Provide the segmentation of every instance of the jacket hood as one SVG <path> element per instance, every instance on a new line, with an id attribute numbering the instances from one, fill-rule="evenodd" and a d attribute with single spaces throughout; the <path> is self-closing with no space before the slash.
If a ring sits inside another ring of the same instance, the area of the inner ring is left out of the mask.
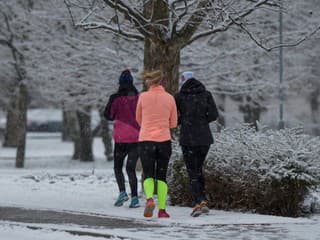
<path id="1" fill-rule="evenodd" d="M 184 93 L 189 94 L 187 93 L 195 94 L 202 93 L 206 91 L 206 89 L 204 85 L 199 81 L 194 78 L 191 78 L 184 83 L 181 88 L 181 93 Z"/>
<path id="2" fill-rule="evenodd" d="M 133 84 L 129 83 L 125 83 L 127 84 L 122 84 L 120 85 L 117 93 L 120 95 L 124 96 L 137 95 L 138 93 L 138 91 Z"/>

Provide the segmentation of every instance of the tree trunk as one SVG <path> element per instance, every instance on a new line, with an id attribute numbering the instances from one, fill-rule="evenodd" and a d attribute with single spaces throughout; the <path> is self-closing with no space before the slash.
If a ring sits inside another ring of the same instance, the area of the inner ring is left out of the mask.
<path id="1" fill-rule="evenodd" d="M 16 167 L 19 168 L 23 168 L 24 166 L 25 155 L 26 139 L 26 133 L 27 113 L 27 108 L 28 94 L 26 85 L 24 83 L 20 83 L 19 88 L 19 93 L 17 98 L 18 106 L 18 124 L 17 122 L 18 128 L 18 142 L 16 160 Z"/>
<path id="2" fill-rule="evenodd" d="M 62 137 L 62 141 L 72 141 L 72 133 L 74 126 L 75 123 L 72 115 L 73 114 L 71 111 L 63 110 L 63 122 Z"/>
<path id="3" fill-rule="evenodd" d="M 92 144 L 91 123 L 91 119 L 90 110 L 89 106 L 82 111 L 77 111 L 77 115 L 79 124 L 80 136 L 80 146 L 79 144 L 80 150 L 80 161 L 86 161 L 86 162 L 90 161 L 94 161 L 93 157 Z"/>
<path id="4" fill-rule="evenodd" d="M 173 94 L 177 92 L 179 84 L 179 77 L 180 57 L 180 53 L 181 49 L 180 45 L 174 43 L 157 41 L 149 39 L 145 39 L 144 60 L 144 66 L 145 70 L 160 70 L 163 72 L 164 76 L 162 84 L 169 93 Z"/>
<path id="5" fill-rule="evenodd" d="M 99 111 L 100 115 L 100 122 L 101 130 L 102 140 L 104 144 L 105 150 L 105 154 L 107 161 L 112 161 L 113 159 L 113 153 L 112 142 L 112 138 L 110 132 L 109 125 L 109 121 L 105 119 L 103 115 L 103 111 Z"/>
<path id="6" fill-rule="evenodd" d="M 244 123 L 248 123 L 249 124 L 257 130 L 258 130 L 257 120 L 258 121 L 260 121 L 260 117 L 262 112 L 266 110 L 260 103 L 254 100 L 252 100 L 250 96 L 246 96 L 246 101 L 241 105 L 239 107 L 240 112 L 244 113 L 243 114 L 244 119 Z"/>
<path id="7" fill-rule="evenodd" d="M 18 125 L 19 119 L 18 98 L 17 94 L 13 94 L 13 95 L 10 101 L 10 105 L 7 112 L 6 125 L 3 147 L 17 147 L 18 145 L 18 141 L 19 129 Z"/>
<path id="8" fill-rule="evenodd" d="M 74 147 L 74 152 L 72 158 L 72 160 L 76 160 L 80 159 L 80 134 L 78 131 L 77 137 L 76 135 L 73 139 Z"/>
<path id="9" fill-rule="evenodd" d="M 314 126 L 312 130 L 313 130 L 313 134 L 320 136 L 320 105 L 320 101 L 319 97 L 320 93 L 320 88 L 316 88 L 310 95 L 310 106 L 311 110 L 312 120 Z"/>
<path id="10" fill-rule="evenodd" d="M 217 131 L 219 131 L 219 132 L 225 127 L 226 127 L 225 110 L 226 100 L 226 96 L 223 94 L 218 94 L 216 95 L 218 111 L 219 111 L 219 116 L 217 120 Z"/>
<path id="11" fill-rule="evenodd" d="M 68 122 L 71 140 L 73 141 L 74 145 L 74 152 L 72 158 L 74 160 L 76 160 L 80 158 L 80 136 L 79 125 L 77 115 L 75 111 L 68 111 Z"/>

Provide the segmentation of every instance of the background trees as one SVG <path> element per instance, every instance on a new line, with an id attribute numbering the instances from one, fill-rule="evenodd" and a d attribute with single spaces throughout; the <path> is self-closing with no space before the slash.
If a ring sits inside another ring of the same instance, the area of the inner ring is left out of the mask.
<path id="1" fill-rule="evenodd" d="M 84 161 L 93 159 L 90 149 L 85 148 L 91 146 L 93 132 L 82 129 L 82 134 L 87 140 L 83 147 L 79 147 L 80 126 L 90 126 L 89 119 L 92 110 L 102 110 L 111 92 L 116 90 L 118 77 L 122 69 L 129 66 L 135 75 L 138 88 L 142 90 L 142 83 L 137 74 L 144 69 L 160 68 L 166 73 L 166 88 L 173 93 L 178 89 L 178 73 L 185 70 L 194 70 L 198 79 L 204 82 L 208 89 L 213 92 L 221 110 L 225 109 L 221 123 L 231 124 L 235 121 L 254 123 L 262 115 L 265 123 L 272 124 L 270 118 L 277 119 L 278 77 L 278 49 L 266 51 L 256 45 L 262 45 L 268 49 L 278 45 L 278 1 L 168 1 L 155 1 L 57 0 L 42 1 L 38 0 L 23 1 L 19 0 L 7 1 L 2 0 L 1 4 L 0 43 L 0 105 L 8 114 L 11 119 L 22 110 L 16 110 L 19 90 L 18 86 L 26 84 L 29 106 L 52 106 L 60 108 L 73 119 L 75 149 L 85 150 L 86 154 L 75 151 L 75 158 L 80 158 Z M 317 133 L 319 108 L 317 57 L 318 46 L 317 41 L 320 7 L 315 0 L 284 1 L 284 43 L 295 43 L 314 32 L 315 34 L 294 48 L 285 48 L 285 83 L 286 101 L 294 105 L 296 100 L 307 101 L 298 111 L 308 109 L 312 123 L 313 132 Z M 17 146 L 17 128 L 8 126 L 5 145 Z M 298 122 L 289 111 L 287 120 Z M 19 72 L 23 72 L 23 84 L 19 84 Z M 102 128 L 106 133 L 108 124 L 104 123 Z M 242 110 L 243 119 L 239 118 L 238 110 Z M 18 123 L 14 120 L 8 120 L 7 124 Z M 110 146 L 110 142 L 106 141 L 106 146 Z"/>
<path id="2" fill-rule="evenodd" d="M 164 1 L 160 0 L 148 1 L 93 1 L 67 0 L 66 2 L 77 25 L 87 29 L 103 29 L 110 32 L 116 33 L 128 38 L 144 41 L 145 52 L 144 57 L 144 68 L 148 70 L 157 68 L 163 71 L 167 80 L 166 85 L 167 90 L 172 93 L 176 91 L 178 87 L 178 77 L 180 62 L 180 53 L 182 49 L 197 40 L 212 35 L 226 31 L 232 27 L 241 26 L 246 25 L 246 18 L 262 7 L 267 7 L 272 8 L 277 6 L 278 1 L 263 0 L 255 1 L 210 1 L 206 0 L 192 1 Z M 73 13 L 72 11 L 77 8 L 80 8 L 87 11 L 80 16 L 79 12 Z"/>
<path id="3" fill-rule="evenodd" d="M 108 36 L 110 43 L 109 47 L 102 44 L 104 36 L 98 34 L 89 34 L 73 27 L 68 11 L 63 2 L 53 1 L 40 1 L 34 0 L 26 2 L 18 1 L 1 2 L 2 15 L 1 28 L 1 69 L 1 87 L 1 102 L 3 107 L 7 112 L 8 117 L 7 125 L 18 123 L 11 117 L 26 111 L 17 108 L 19 99 L 15 93 L 17 86 L 26 85 L 28 91 L 34 92 L 27 102 L 25 97 L 23 103 L 28 103 L 33 100 L 38 101 L 40 97 L 34 94 L 39 93 L 47 106 L 53 106 L 62 108 L 66 111 L 71 111 L 70 115 L 76 116 L 75 126 L 82 134 L 82 138 L 77 137 L 80 133 L 74 132 L 73 139 L 80 152 L 75 154 L 75 158 L 79 158 L 83 161 L 92 161 L 93 157 L 91 148 L 92 138 L 90 119 L 92 109 L 102 109 L 106 103 L 108 95 L 116 89 L 119 71 L 113 71 L 128 66 L 131 59 L 124 57 L 128 51 L 119 53 L 120 43 L 112 36 Z M 13 127 L 8 126 L 4 146 L 17 146 L 18 134 L 14 134 L 18 128 L 14 125 Z M 23 81 L 20 72 L 20 68 L 23 69 Z M 10 139 L 15 142 L 8 145 Z M 109 141 L 105 146 L 111 146 Z M 25 126 L 26 123 L 18 125 Z M 104 127 L 104 131 L 108 130 Z"/>
<path id="4" fill-rule="evenodd" d="M 173 94 L 178 89 L 178 79 L 179 67 L 183 68 L 186 66 L 199 70 L 200 78 L 207 83 L 210 90 L 216 92 L 221 111 L 225 108 L 226 96 L 232 96 L 233 100 L 239 102 L 239 108 L 245 116 L 244 121 L 255 122 L 266 108 L 266 99 L 278 97 L 278 52 L 279 40 L 278 27 L 279 7 L 281 2 L 283 6 L 284 22 L 284 42 L 287 47 L 297 46 L 319 31 L 317 4 L 314 0 L 302 1 L 247 1 L 210 1 L 206 0 L 192 1 L 118 1 L 96 0 L 91 1 L 73 0 L 65 0 L 66 4 L 77 26 L 87 29 L 99 29 L 120 35 L 127 39 L 135 39 L 144 43 L 144 69 L 152 69 L 159 68 L 165 72 L 166 80 L 166 89 Z M 286 48 L 285 53 L 286 60 L 285 71 L 285 79 L 298 78 L 302 71 L 296 67 L 298 55 L 293 48 Z M 284 88 L 289 90 L 291 82 L 286 81 Z M 221 123 L 226 122 L 220 118 Z M 267 51 L 262 51 L 257 46 Z"/>

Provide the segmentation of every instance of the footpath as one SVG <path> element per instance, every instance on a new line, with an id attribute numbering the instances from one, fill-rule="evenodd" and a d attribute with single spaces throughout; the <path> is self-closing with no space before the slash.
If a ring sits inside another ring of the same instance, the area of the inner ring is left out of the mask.
<path id="1" fill-rule="evenodd" d="M 153 228 L 162 227 L 159 225 L 149 224 L 140 222 L 135 220 L 116 218 L 110 216 L 97 214 L 91 215 L 85 214 L 78 212 L 68 212 L 60 211 L 62 212 L 47 210 L 36 210 L 12 207 L 0 207 L 0 221 L 4 221 L 13 225 L 19 225 L 21 222 L 26 227 L 30 229 L 37 230 L 44 228 L 43 225 L 44 223 L 45 229 L 61 231 L 67 232 L 74 235 L 85 236 L 109 238 L 115 237 L 114 235 L 102 233 L 98 233 L 93 231 L 76 230 L 65 229 L 61 228 L 58 229 L 53 226 L 59 225 L 66 226 L 72 226 L 76 225 L 85 229 L 99 229 L 103 228 L 107 229 L 136 228 L 134 229 L 149 228 Z M 115 236 L 119 239 L 128 239 L 120 236 Z"/>

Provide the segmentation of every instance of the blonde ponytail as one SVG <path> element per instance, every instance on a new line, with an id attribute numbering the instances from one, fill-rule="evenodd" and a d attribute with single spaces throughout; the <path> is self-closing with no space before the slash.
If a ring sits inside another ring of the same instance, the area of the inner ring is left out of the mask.
<path id="1" fill-rule="evenodd" d="M 160 84 L 162 79 L 163 79 L 163 74 L 160 70 L 157 70 L 153 71 L 150 72 L 148 71 L 143 71 L 141 74 L 142 78 L 144 78 L 146 83 L 147 87 L 149 87 L 153 85 L 158 85 Z"/>

